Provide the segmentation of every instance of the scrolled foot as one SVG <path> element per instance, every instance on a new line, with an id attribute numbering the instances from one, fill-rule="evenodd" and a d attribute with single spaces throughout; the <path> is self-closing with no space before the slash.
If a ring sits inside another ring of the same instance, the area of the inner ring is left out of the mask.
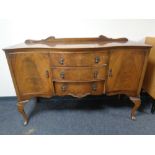
<path id="1" fill-rule="evenodd" d="M 28 123 L 28 121 L 24 121 L 24 125 L 25 127 Z"/>
<path id="2" fill-rule="evenodd" d="M 131 116 L 131 120 L 136 120 L 136 116 Z"/>

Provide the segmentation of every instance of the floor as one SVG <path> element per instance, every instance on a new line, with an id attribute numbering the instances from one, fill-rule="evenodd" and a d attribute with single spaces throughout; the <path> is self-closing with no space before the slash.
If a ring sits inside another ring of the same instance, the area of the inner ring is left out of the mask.
<path id="1" fill-rule="evenodd" d="M 142 97 L 143 100 L 144 112 L 137 111 L 137 120 L 135 121 L 130 120 L 130 111 L 133 104 L 126 96 L 122 96 L 120 101 L 117 96 L 110 96 L 112 97 L 102 96 L 95 97 L 93 96 L 89 96 L 82 99 L 77 99 L 68 96 L 63 98 L 61 97 L 56 97 L 49 99 L 39 98 L 38 104 L 32 99 L 25 107 L 26 111 L 30 118 L 30 120 L 27 126 L 23 126 L 23 121 L 21 115 L 17 112 L 16 105 L 16 98 L 0 98 L 0 134 L 11 135 L 48 135 L 127 135 L 146 135 L 155 134 L 155 115 L 150 113 L 151 105 L 146 96 Z"/>

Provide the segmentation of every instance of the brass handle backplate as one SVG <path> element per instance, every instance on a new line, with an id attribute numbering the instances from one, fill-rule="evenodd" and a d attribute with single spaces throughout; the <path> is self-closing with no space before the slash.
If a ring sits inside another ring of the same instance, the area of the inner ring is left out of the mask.
<path id="1" fill-rule="evenodd" d="M 67 87 L 66 83 L 65 85 L 64 83 L 61 87 L 61 91 L 64 92 L 66 91 Z"/>
<path id="2" fill-rule="evenodd" d="M 64 58 L 61 57 L 59 61 L 59 62 L 62 66 L 64 63 Z"/>
<path id="3" fill-rule="evenodd" d="M 97 90 L 97 87 L 96 83 L 93 83 L 92 86 L 92 90 L 95 91 Z"/>
<path id="4" fill-rule="evenodd" d="M 99 55 L 98 57 L 97 55 L 95 58 L 95 63 L 99 63 L 100 59 Z"/>
<path id="5" fill-rule="evenodd" d="M 65 78 L 65 74 L 63 70 L 60 74 L 60 76 L 63 80 Z"/>

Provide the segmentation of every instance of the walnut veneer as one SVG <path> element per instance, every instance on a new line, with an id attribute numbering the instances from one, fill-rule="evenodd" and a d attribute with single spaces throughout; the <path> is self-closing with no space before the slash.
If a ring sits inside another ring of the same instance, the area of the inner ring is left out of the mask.
<path id="1" fill-rule="evenodd" d="M 4 49 L 8 62 L 18 99 L 18 104 L 17 104 L 19 112 L 23 115 L 25 124 L 28 122 L 28 118 L 24 111 L 24 104 L 33 97 L 51 97 L 56 95 L 61 96 L 69 95 L 80 98 L 89 95 L 98 95 L 105 94 L 109 95 L 120 94 L 127 94 L 134 103 L 134 106 L 131 111 L 131 118 L 135 120 L 135 113 L 140 105 L 140 100 L 139 95 L 147 63 L 147 59 L 151 46 L 149 45 L 130 42 L 125 38 L 112 39 L 101 35 L 97 38 L 71 38 L 57 39 L 53 37 L 50 37 L 44 40 L 27 40 L 22 44 Z"/>

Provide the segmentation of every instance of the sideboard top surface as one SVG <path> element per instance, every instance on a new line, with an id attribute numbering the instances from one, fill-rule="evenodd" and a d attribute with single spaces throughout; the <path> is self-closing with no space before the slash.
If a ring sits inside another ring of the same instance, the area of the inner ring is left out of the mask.
<path id="1" fill-rule="evenodd" d="M 136 42 L 128 41 L 128 39 L 126 38 L 119 38 L 115 39 L 111 38 L 108 38 L 102 35 L 97 38 L 62 38 L 48 37 L 47 39 L 37 40 L 27 40 L 23 43 L 16 45 L 8 47 L 2 50 L 6 51 L 11 51 L 17 49 L 26 49 L 33 48 L 57 49 L 63 50 L 67 49 L 95 49 L 105 48 L 124 47 L 140 47 L 151 48 L 151 45 L 146 44 L 141 42 Z"/>

